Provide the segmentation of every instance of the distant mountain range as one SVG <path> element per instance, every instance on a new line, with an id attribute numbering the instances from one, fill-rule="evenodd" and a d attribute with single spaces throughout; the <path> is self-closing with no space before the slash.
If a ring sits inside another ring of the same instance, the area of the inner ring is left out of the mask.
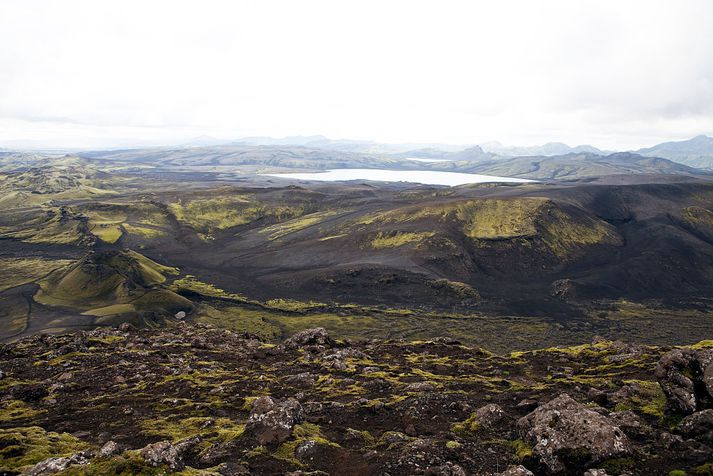
<path id="1" fill-rule="evenodd" d="M 571 146 L 558 142 L 528 147 L 512 147 L 493 142 L 467 146 L 440 144 L 388 144 L 371 141 L 349 140 L 333 140 L 320 135 L 277 138 L 265 137 L 248 137 L 228 142 L 209 136 L 201 136 L 175 147 L 158 147 L 78 152 L 81 158 L 145 163 L 152 166 L 195 167 L 207 166 L 240 167 L 243 173 L 258 173 L 288 171 L 292 169 L 309 170 L 323 170 L 337 168 L 387 168 L 407 170 L 424 169 L 458 171 L 538 179 L 579 178 L 587 176 L 635 173 L 683 174 L 700 174 L 696 169 L 713 170 L 713 137 L 701 135 L 685 141 L 667 142 L 635 151 L 614 153 L 588 145 Z M 14 167 L 24 159 L 29 167 L 35 166 L 39 157 L 50 153 L 0 151 L 0 170 L 12 162 Z"/>
<path id="2" fill-rule="evenodd" d="M 411 157 L 438 160 L 452 160 L 485 161 L 497 158 L 532 157 L 550 157 L 584 153 L 602 156 L 610 156 L 614 151 L 600 149 L 591 145 L 570 146 L 560 142 L 552 142 L 541 145 L 529 146 L 507 146 L 495 141 L 476 145 L 460 146 L 449 144 L 388 144 L 371 141 L 347 140 L 333 140 L 321 135 L 314 136 L 294 136 L 281 138 L 259 137 L 248 137 L 234 141 L 229 145 L 278 146 L 298 146 L 363 154 L 386 155 L 402 158 Z M 713 169 L 713 137 L 701 135 L 688 140 L 662 143 L 651 147 L 630 151 L 646 157 L 659 157 L 697 168 Z M 195 145 L 218 145 L 204 139 Z"/>
<path id="3" fill-rule="evenodd" d="M 705 135 L 700 135 L 688 140 L 662 143 L 652 147 L 640 149 L 636 152 L 642 155 L 653 157 L 660 157 L 665 158 L 697 168 L 713 169 L 713 138 Z"/>
<path id="4" fill-rule="evenodd" d="M 656 157 L 647 157 L 637 154 L 626 152 L 620 152 L 607 155 L 599 155 L 592 153 L 572 153 L 556 156 L 515 157 L 480 163 L 460 170 L 465 172 L 541 180 L 572 180 L 598 176 L 644 174 L 701 175 L 702 171 L 670 160 Z"/>
<path id="5" fill-rule="evenodd" d="M 479 145 L 484 151 L 493 153 L 502 156 L 514 157 L 523 156 L 550 156 L 563 155 L 571 153 L 590 153 L 600 155 L 608 155 L 611 151 L 604 151 L 590 145 L 580 145 L 573 147 L 561 142 L 552 142 L 537 146 L 519 147 L 505 146 L 498 142 L 488 142 Z"/>

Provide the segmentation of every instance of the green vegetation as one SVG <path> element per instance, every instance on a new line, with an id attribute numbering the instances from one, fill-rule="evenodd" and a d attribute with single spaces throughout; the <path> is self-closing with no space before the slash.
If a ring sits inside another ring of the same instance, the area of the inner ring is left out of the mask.
<path id="1" fill-rule="evenodd" d="M 304 466 L 295 456 L 295 450 L 300 444 L 308 440 L 314 441 L 318 444 L 339 447 L 339 445 L 327 439 L 323 434 L 319 426 L 311 423 L 302 423 L 294 427 L 293 434 L 293 439 L 281 444 L 272 454 L 274 458 L 286 461 L 299 467 Z"/>
<path id="2" fill-rule="evenodd" d="M 537 234 L 535 226 L 535 221 L 542 207 L 547 203 L 547 199 L 535 198 L 525 199 L 499 199 L 473 200 L 464 202 L 455 206 L 455 215 L 463 224 L 463 233 L 471 239 L 500 239 L 533 236 Z"/>
<path id="3" fill-rule="evenodd" d="M 104 476 L 108 475 L 119 476 L 164 476 L 169 473 L 169 469 L 164 465 L 155 467 L 146 462 L 136 451 L 128 451 L 121 455 L 115 456 L 109 459 L 92 461 L 90 465 L 76 465 L 70 466 L 67 470 L 60 472 L 61 476 Z M 214 473 L 203 471 L 195 471 L 190 468 L 186 469 L 176 474 L 187 476 L 213 476 Z"/>
<path id="4" fill-rule="evenodd" d="M 665 415 L 666 402 L 666 398 L 663 392 L 657 382 L 637 380 L 628 380 L 626 383 L 635 385 L 635 388 L 640 389 L 637 393 L 630 397 L 628 403 L 621 403 L 617 405 L 617 411 L 633 409 L 645 414 L 653 416 L 659 419 L 663 419 Z"/>
<path id="5" fill-rule="evenodd" d="M 95 316 L 99 317 L 106 316 L 131 313 L 136 311 L 135 305 L 128 303 L 123 304 L 115 304 L 107 306 L 91 309 L 86 311 L 82 313 L 84 315 Z"/>
<path id="6" fill-rule="evenodd" d="M 477 415 L 474 411 L 468 419 L 463 422 L 457 423 L 451 427 L 451 431 L 457 434 L 463 435 L 467 435 L 478 430 L 480 427 L 480 423 L 479 425 Z"/>
<path id="7" fill-rule="evenodd" d="M 230 441 L 240 437 L 243 433 L 246 425 L 237 423 L 228 418 L 193 417 L 189 418 L 174 418 L 168 417 L 159 419 L 150 419 L 141 421 L 139 425 L 143 435 L 176 441 L 195 436 L 202 436 L 206 442 L 216 443 Z"/>
<path id="8" fill-rule="evenodd" d="M 90 222 L 90 229 L 91 233 L 103 241 L 110 244 L 115 243 L 120 239 L 123 234 L 123 230 L 119 225 L 104 223 L 94 223 Z"/>
<path id="9" fill-rule="evenodd" d="M 167 232 L 153 228 L 148 227 L 144 226 L 133 225 L 128 223 L 123 223 L 122 227 L 127 233 L 141 236 L 145 238 L 156 238 L 166 236 Z"/>
<path id="10" fill-rule="evenodd" d="M 289 299 L 271 299 L 264 302 L 266 308 L 283 311 L 294 312 L 307 312 L 327 307 L 327 304 L 313 301 L 306 302 Z"/>
<path id="11" fill-rule="evenodd" d="M 456 296 L 460 298 L 481 299 L 480 293 L 467 283 L 442 279 L 428 282 L 428 286 L 438 289 L 445 289 Z"/>
<path id="12" fill-rule="evenodd" d="M 88 230 L 82 216 L 78 215 L 67 209 L 50 208 L 52 209 L 42 210 L 35 214 L 22 216 L 10 227 L 0 227 L 0 237 L 14 238 L 31 244 L 52 244 L 85 246 L 91 244 L 94 239 Z"/>
<path id="13" fill-rule="evenodd" d="M 325 220 L 326 218 L 331 217 L 339 213 L 339 210 L 331 210 L 327 211 L 317 212 L 301 216 L 297 218 L 264 228 L 259 232 L 269 234 L 269 240 L 276 240 L 288 235 L 288 234 L 296 232 L 315 225 Z"/>
<path id="14" fill-rule="evenodd" d="M 30 419 L 47 411 L 44 410 L 36 409 L 24 402 L 19 400 L 11 400 L 0 403 L 0 421 L 9 421 Z"/>
<path id="15" fill-rule="evenodd" d="M 79 451 L 90 449 L 90 445 L 66 433 L 47 432 L 39 427 L 19 427 L 8 429 L 0 429 L 0 471 L 7 471 L 28 469 L 31 465 L 51 457 L 70 456 Z"/>
<path id="16" fill-rule="evenodd" d="M 708 463 L 696 467 L 691 470 L 691 474 L 698 476 L 713 476 L 713 464 L 709 463 Z"/>
<path id="17" fill-rule="evenodd" d="M 531 456 L 532 456 L 532 449 L 530 445 L 519 439 L 510 442 L 510 443 L 515 453 L 516 458 L 520 461 Z"/>
<path id="18" fill-rule="evenodd" d="M 41 278 L 54 270 L 67 266 L 73 262 L 70 260 L 60 260 L 37 258 L 0 258 L 0 267 L 3 271 L 0 275 L 0 292 L 10 288 L 29 283 Z"/>
<path id="19" fill-rule="evenodd" d="M 234 293 L 229 293 L 217 287 L 212 284 L 201 281 L 192 275 L 189 274 L 181 278 L 174 280 L 169 287 L 176 292 L 189 291 L 206 296 L 210 297 L 225 298 L 241 302 L 249 302 L 247 297 Z"/>
<path id="20" fill-rule="evenodd" d="M 172 313 L 182 310 L 190 310 L 193 306 L 190 301 L 166 289 L 152 289 L 166 280 L 165 274 L 178 274 L 178 269 L 159 264 L 133 251 L 92 254 L 64 269 L 55 271 L 39 282 L 40 288 L 33 298 L 38 302 L 50 306 L 71 307 L 83 311 L 84 315 L 105 316 L 143 311 L 165 310 Z"/>
<path id="21" fill-rule="evenodd" d="M 304 207 L 281 205 L 271 206 L 255 200 L 252 196 L 245 194 L 241 195 L 232 194 L 226 197 L 216 198 L 199 198 L 170 203 L 169 208 L 179 220 L 189 224 L 197 230 L 207 233 L 211 233 L 217 230 L 222 230 L 250 223 L 260 218 L 270 217 L 279 221 L 300 216 L 305 213 Z"/>
<path id="22" fill-rule="evenodd" d="M 124 234 L 120 224 L 128 218 L 121 207 L 116 206 L 100 204 L 94 207 L 85 207 L 82 211 L 88 218 L 88 226 L 91 233 L 107 243 L 115 243 Z"/>
<path id="23" fill-rule="evenodd" d="M 544 212 L 547 219 L 542 219 L 540 227 L 544 242 L 552 252 L 561 258 L 565 258 L 580 247 L 601 244 L 620 246 L 624 243 L 615 228 L 604 221 L 588 215 L 582 214 L 575 216 L 566 212 L 551 203 Z"/>
<path id="24" fill-rule="evenodd" d="M 207 305 L 202 305 L 198 310 L 196 314 L 196 321 L 229 329 L 236 332 L 245 332 L 251 334 L 256 335 L 268 340 L 272 340 L 278 338 L 281 334 L 279 327 L 271 323 L 266 320 L 266 312 L 261 310 L 254 310 L 236 306 L 228 306 L 214 307 Z"/>
<path id="25" fill-rule="evenodd" d="M 431 232 L 397 232 L 384 233 L 380 232 L 370 241 L 370 246 L 375 249 L 390 248 L 395 248 L 410 244 L 417 244 L 428 238 L 432 237 L 435 233 Z"/>
<path id="26" fill-rule="evenodd" d="M 709 236 L 713 236 L 713 212 L 710 210 L 702 207 L 692 206 L 683 209 L 681 213 L 682 218 L 688 225 L 705 233 Z"/>

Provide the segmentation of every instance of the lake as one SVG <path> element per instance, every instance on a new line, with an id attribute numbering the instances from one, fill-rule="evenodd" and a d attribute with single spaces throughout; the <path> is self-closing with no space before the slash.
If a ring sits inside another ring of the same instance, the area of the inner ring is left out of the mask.
<path id="1" fill-rule="evenodd" d="M 408 182 L 432 185 L 454 186 L 467 184 L 495 182 L 520 183 L 537 182 L 532 180 L 485 175 L 464 173 L 438 171 L 406 170 L 372 169 L 334 169 L 323 172 L 305 173 L 296 173 L 262 174 L 260 175 L 285 179 L 315 181 L 339 181 L 362 180 L 393 182 Z"/>

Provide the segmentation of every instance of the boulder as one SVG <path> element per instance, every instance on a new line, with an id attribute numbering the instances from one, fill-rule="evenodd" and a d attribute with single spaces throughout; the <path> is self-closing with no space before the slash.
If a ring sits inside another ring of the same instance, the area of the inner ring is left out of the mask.
<path id="1" fill-rule="evenodd" d="M 295 398 L 289 398 L 279 402 L 268 396 L 262 396 L 255 400 L 246 426 L 246 430 L 255 436 L 255 437 L 261 445 L 273 444 L 278 444 L 283 442 L 289 438 L 295 425 L 304 421 L 304 412 L 300 403 Z"/>
<path id="2" fill-rule="evenodd" d="M 503 409 L 497 404 L 488 404 L 476 410 L 477 423 L 484 428 L 491 428 L 501 421 L 502 421 L 505 416 Z"/>
<path id="3" fill-rule="evenodd" d="M 710 445 L 713 445 L 713 409 L 707 409 L 693 414 L 686 417 L 677 425 L 676 430 L 677 432 L 687 438 L 691 438 L 703 443 Z"/>
<path id="4" fill-rule="evenodd" d="M 98 452 L 98 456 L 103 457 L 109 457 L 116 454 L 120 451 L 119 445 L 111 440 L 106 442 Z"/>
<path id="5" fill-rule="evenodd" d="M 656 377 L 663 391 L 667 398 L 667 402 L 670 409 L 686 414 L 691 414 L 697 411 L 713 407 L 713 349 L 696 350 L 692 349 L 676 349 L 662 356 L 657 365 L 655 372 Z"/>
<path id="6" fill-rule="evenodd" d="M 299 332 L 284 341 L 285 348 L 298 348 L 304 346 L 309 346 L 313 345 L 330 347 L 334 346 L 335 342 L 329 335 L 325 328 L 317 328 L 307 329 Z"/>
<path id="7" fill-rule="evenodd" d="M 303 462 L 312 462 L 318 454 L 318 443 L 314 440 L 309 439 L 304 441 L 297 446 L 295 450 L 295 457 L 299 460 Z"/>
<path id="8" fill-rule="evenodd" d="M 603 469 L 590 469 L 585 472 L 584 472 L 583 476 L 608 476 L 608 473 Z"/>
<path id="9" fill-rule="evenodd" d="M 561 279 L 552 282 L 550 286 L 550 295 L 561 300 L 565 301 L 576 297 L 576 287 L 574 282 L 570 279 Z"/>
<path id="10" fill-rule="evenodd" d="M 533 454 L 552 474 L 578 468 L 580 465 L 585 467 L 610 458 L 628 455 L 632 449 L 630 441 L 623 431 L 608 418 L 579 403 L 566 394 L 561 395 L 518 420 L 517 427 L 522 438 L 533 446 Z"/>
<path id="11" fill-rule="evenodd" d="M 408 392 L 431 392 L 435 390 L 435 386 L 432 383 L 424 381 L 419 382 L 415 382 L 410 384 L 406 386 L 405 391 Z"/>
<path id="12" fill-rule="evenodd" d="M 167 440 L 162 441 L 148 445 L 139 451 L 145 461 L 153 466 L 166 465 L 172 470 L 177 471 L 182 470 L 185 466 L 183 458 L 185 453 L 192 449 L 200 442 L 200 438 L 194 437 L 174 443 Z"/>
<path id="13" fill-rule="evenodd" d="M 70 457 L 52 457 L 38 463 L 22 474 L 29 476 L 43 476 L 58 473 L 64 471 L 73 465 L 85 465 L 89 463 L 90 457 L 91 455 L 87 452 L 82 451 L 73 455 Z"/>
<path id="14" fill-rule="evenodd" d="M 28 476 L 42 476 L 57 473 L 66 470 L 70 465 L 70 458 L 64 457 L 51 457 L 36 464 L 28 470 L 24 474 Z"/>

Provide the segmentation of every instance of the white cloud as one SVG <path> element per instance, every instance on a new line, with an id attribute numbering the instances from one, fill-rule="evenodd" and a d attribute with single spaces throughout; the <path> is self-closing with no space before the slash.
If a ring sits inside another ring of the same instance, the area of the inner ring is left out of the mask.
<path id="1" fill-rule="evenodd" d="M 661 140 L 713 132 L 713 3 L 706 0 L 660 1 L 427 1 L 217 1 L 148 1 L 4 0 L 0 9 L 0 145 L 20 141 L 87 147 L 181 141 L 200 134 L 229 138 L 251 135 L 325 134 L 329 136 L 398 141 L 475 143 L 490 140 L 522 144 L 555 140 L 614 148 L 637 147 Z"/>

